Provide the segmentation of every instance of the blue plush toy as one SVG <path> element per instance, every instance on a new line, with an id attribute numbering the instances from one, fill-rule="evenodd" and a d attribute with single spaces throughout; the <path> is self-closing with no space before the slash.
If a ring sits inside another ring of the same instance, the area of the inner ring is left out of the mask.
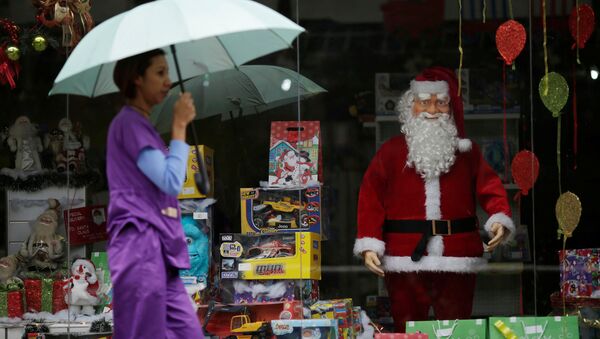
<path id="1" fill-rule="evenodd" d="M 206 285 L 209 266 L 209 241 L 208 237 L 202 229 L 197 220 L 194 220 L 192 215 L 182 215 L 182 221 L 183 227 L 186 238 L 191 267 L 189 270 L 180 270 L 180 276 L 192 276 L 197 277 L 199 283 Z"/>

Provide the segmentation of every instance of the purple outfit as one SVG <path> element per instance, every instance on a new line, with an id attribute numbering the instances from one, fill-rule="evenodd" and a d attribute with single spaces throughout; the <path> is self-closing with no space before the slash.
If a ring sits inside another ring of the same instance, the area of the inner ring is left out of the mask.
<path id="1" fill-rule="evenodd" d="M 107 173 L 110 195 L 108 214 L 108 253 L 113 289 L 114 321 L 114 339 L 137 338 L 203 338 L 201 327 L 182 282 L 178 276 L 178 270 L 190 268 L 186 241 L 181 224 L 177 198 L 163 192 L 145 176 L 136 163 L 141 150 L 151 148 L 167 153 L 164 143 L 148 119 L 125 105 L 110 125 L 107 143 Z"/>

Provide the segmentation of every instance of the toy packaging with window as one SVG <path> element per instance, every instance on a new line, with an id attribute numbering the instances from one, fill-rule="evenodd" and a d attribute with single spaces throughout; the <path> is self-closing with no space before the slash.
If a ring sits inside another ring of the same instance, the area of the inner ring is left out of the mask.
<path id="1" fill-rule="evenodd" d="M 300 300 L 314 302 L 318 299 L 318 281 L 314 280 L 233 280 L 233 300 L 234 304 L 286 301 Z"/>
<path id="2" fill-rule="evenodd" d="M 311 188 L 293 189 L 245 188 L 240 189 L 241 209 L 241 230 L 243 234 L 252 233 L 264 233 L 305 231 L 322 234 L 321 223 L 321 192 L 320 187 L 309 187 Z"/>
<path id="3" fill-rule="evenodd" d="M 341 339 L 345 339 L 354 338 L 355 334 L 354 331 L 353 308 L 353 303 L 351 298 L 346 298 L 344 299 L 321 300 L 309 306 L 311 313 L 311 318 L 316 319 L 333 319 L 338 321 L 338 337 Z"/>
<path id="4" fill-rule="evenodd" d="M 199 192 L 197 188 L 194 176 L 198 171 L 198 164 L 196 156 L 196 148 L 191 144 L 188 156 L 186 175 L 182 190 L 177 199 L 192 199 L 209 197 L 213 197 L 214 185 L 214 164 L 213 149 L 203 145 L 198 145 L 198 149 L 206 167 L 208 178 L 210 182 L 210 189 L 207 196 Z"/>
<path id="5" fill-rule="evenodd" d="M 322 180 L 322 170 L 320 166 L 322 158 L 320 140 L 320 121 L 273 121 L 271 125 L 270 147 L 269 160 L 269 176 L 268 185 L 274 187 L 287 187 L 310 186 L 318 185 Z"/>
<path id="6" fill-rule="evenodd" d="M 220 279 L 236 279 L 255 280 L 278 279 L 321 279 L 321 250 L 319 234 L 308 232 L 299 232 L 295 233 L 255 234 L 220 234 Z"/>
<path id="7" fill-rule="evenodd" d="M 332 319 L 307 319 L 303 320 L 271 320 L 271 326 L 273 333 L 277 339 L 294 339 L 298 338 L 309 339 L 335 339 L 338 337 L 337 328 L 337 322 Z"/>

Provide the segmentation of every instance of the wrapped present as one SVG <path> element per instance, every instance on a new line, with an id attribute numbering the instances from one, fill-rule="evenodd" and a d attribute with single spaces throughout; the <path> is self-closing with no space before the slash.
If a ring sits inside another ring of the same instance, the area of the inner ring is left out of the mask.
<path id="1" fill-rule="evenodd" d="M 353 303 L 351 298 L 344 299 L 320 300 L 310 306 L 311 318 L 316 319 L 322 318 L 327 319 L 336 319 L 338 322 L 338 338 L 343 339 L 353 338 L 355 336 L 353 324 Z"/>
<path id="2" fill-rule="evenodd" d="M 66 292 L 64 288 L 66 282 L 62 279 L 58 280 L 51 278 L 42 278 L 38 279 L 24 279 L 26 308 L 28 312 L 44 312 L 55 313 L 67 308 L 67 304 L 65 302 L 65 296 Z"/>
<path id="3" fill-rule="evenodd" d="M 546 339 L 579 338 L 578 318 L 569 316 L 565 317 L 556 316 L 554 317 L 489 317 L 489 339 L 504 339 L 509 337 L 526 338 L 542 338 Z"/>
<path id="4" fill-rule="evenodd" d="M 377 333 L 374 335 L 374 339 L 427 339 L 430 337 L 426 334 L 422 333 Z"/>
<path id="5" fill-rule="evenodd" d="M 465 320 L 443 320 L 421 321 L 407 321 L 406 326 L 406 333 L 421 333 L 426 334 L 431 338 L 486 338 L 488 329 L 486 319 L 467 319 Z"/>
<path id="6" fill-rule="evenodd" d="M 337 325 L 335 320 L 329 319 L 306 319 L 302 320 L 271 320 L 271 327 L 276 339 L 314 338 L 331 339 L 337 339 Z"/>
<path id="7" fill-rule="evenodd" d="M 24 312 L 25 305 L 24 292 L 24 286 L 22 281 L 17 278 L 11 278 L 9 282 L 0 286 L 0 317 L 21 318 Z"/>
<path id="8" fill-rule="evenodd" d="M 561 292 L 566 296 L 573 297 L 596 297 L 600 298 L 600 249 L 575 249 L 563 251 L 559 251 Z"/>

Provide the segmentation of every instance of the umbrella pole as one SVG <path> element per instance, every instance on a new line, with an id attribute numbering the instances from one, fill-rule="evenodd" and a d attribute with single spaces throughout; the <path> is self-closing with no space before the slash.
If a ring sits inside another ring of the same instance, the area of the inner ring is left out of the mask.
<path id="1" fill-rule="evenodd" d="M 210 191 L 210 181 L 209 183 L 206 167 L 204 163 L 203 157 L 201 157 L 198 147 L 198 140 L 196 131 L 193 122 L 189 124 L 189 126 L 192 132 L 193 141 L 194 145 L 196 160 L 198 167 L 197 171 L 194 176 L 196 186 L 199 192 L 204 195 L 208 195 Z M 174 45 L 170 45 L 170 49 L 173 55 L 176 70 L 179 83 L 180 91 L 182 93 L 184 93 L 184 86 L 179 65 L 175 47 Z"/>

